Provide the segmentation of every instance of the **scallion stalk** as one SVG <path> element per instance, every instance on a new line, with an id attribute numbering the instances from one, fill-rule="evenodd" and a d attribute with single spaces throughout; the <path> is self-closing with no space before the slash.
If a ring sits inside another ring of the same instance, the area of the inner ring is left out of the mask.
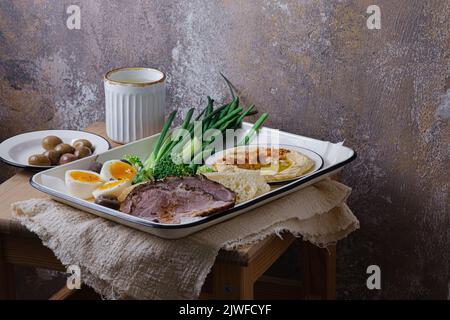
<path id="1" fill-rule="evenodd" d="M 177 111 L 173 111 L 169 116 L 167 120 L 164 124 L 161 132 L 157 142 L 149 158 L 145 161 L 144 166 L 147 167 L 153 167 L 154 163 L 155 163 L 156 157 L 163 142 L 176 115 Z"/>
<path id="2" fill-rule="evenodd" d="M 218 128 L 224 123 L 225 123 L 238 114 L 244 110 L 242 108 L 238 108 L 233 111 L 225 116 L 221 118 L 215 123 L 212 125 L 211 126 L 211 127 Z"/>
<path id="3" fill-rule="evenodd" d="M 268 117 L 268 115 L 269 114 L 265 113 L 261 115 L 261 116 L 255 123 L 250 130 L 246 135 L 244 138 L 237 146 L 240 146 L 248 144 L 250 140 L 253 136 L 259 129 L 260 127 L 263 123 Z"/>
<path id="4" fill-rule="evenodd" d="M 254 108 L 254 107 L 253 103 L 247 110 L 243 112 L 237 120 L 234 126 L 234 129 L 236 129 L 242 122 L 245 117 L 251 113 Z"/>

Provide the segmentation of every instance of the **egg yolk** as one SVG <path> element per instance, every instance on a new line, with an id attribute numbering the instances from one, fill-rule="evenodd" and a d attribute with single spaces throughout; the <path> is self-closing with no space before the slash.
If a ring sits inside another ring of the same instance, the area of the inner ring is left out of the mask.
<path id="1" fill-rule="evenodd" d="M 111 175 L 116 179 L 121 180 L 126 179 L 130 180 L 136 175 L 136 171 L 133 167 L 126 163 L 122 162 L 116 162 L 111 165 L 110 170 Z"/>
<path id="2" fill-rule="evenodd" d="M 85 172 L 75 171 L 73 172 L 71 172 L 70 175 L 74 180 L 82 182 L 93 183 L 100 181 L 100 179 L 97 175 Z"/>
<path id="3" fill-rule="evenodd" d="M 98 187 L 97 189 L 102 190 L 104 190 L 112 188 L 115 186 L 116 186 L 122 183 L 124 181 L 119 180 L 118 181 L 114 181 L 108 182 Z"/>

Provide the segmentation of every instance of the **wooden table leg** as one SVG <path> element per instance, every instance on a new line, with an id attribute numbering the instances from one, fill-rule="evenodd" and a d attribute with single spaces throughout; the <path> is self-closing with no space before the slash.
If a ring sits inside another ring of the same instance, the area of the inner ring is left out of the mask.
<path id="1" fill-rule="evenodd" d="M 308 242 L 303 241 L 301 247 L 301 262 L 303 277 L 304 297 L 307 299 L 321 299 L 332 300 L 336 299 L 336 246 L 334 245 L 324 248 L 320 248 Z"/>
<path id="2" fill-rule="evenodd" d="M 279 258 L 290 246 L 297 238 L 287 233 L 281 238 L 274 235 L 250 246 L 246 246 L 236 250 L 230 251 L 221 251 L 213 267 L 203 288 L 201 299 L 237 299 L 250 300 L 254 299 L 255 284 L 258 280 Z"/>
<path id="3" fill-rule="evenodd" d="M 14 270 L 15 268 L 13 264 L 6 263 L 4 258 L 4 254 L 2 241 L 0 237 L 0 299 L 8 299 L 12 300 L 16 298 L 15 285 L 15 274 Z"/>
<path id="4" fill-rule="evenodd" d="M 229 263 L 217 262 L 213 267 L 211 276 L 213 280 L 212 291 L 210 298 L 215 299 L 228 299 L 251 300 L 254 298 L 254 280 L 249 268 L 245 266 Z"/>

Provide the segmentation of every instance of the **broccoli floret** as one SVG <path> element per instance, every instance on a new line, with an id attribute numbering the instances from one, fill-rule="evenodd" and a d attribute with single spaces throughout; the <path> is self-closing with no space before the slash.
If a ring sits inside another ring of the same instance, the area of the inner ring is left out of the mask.
<path id="1" fill-rule="evenodd" d="M 178 164 L 174 162 L 170 155 L 164 157 L 158 161 L 153 169 L 153 176 L 156 180 L 160 180 L 170 176 L 176 176 L 180 177 L 185 176 L 189 176 L 193 175 L 193 170 L 188 166 L 190 165 L 182 163 Z"/>
<path id="2" fill-rule="evenodd" d="M 138 156 L 134 155 L 125 155 L 123 156 L 123 160 L 124 160 L 135 167 L 135 168 L 139 170 L 140 169 L 144 166 L 143 165 L 141 161 Z"/>
<path id="3" fill-rule="evenodd" d="M 154 180 L 154 177 L 152 171 L 144 168 L 141 168 L 137 173 L 135 177 L 133 178 L 132 183 L 133 184 L 142 183 L 140 182 L 150 181 Z"/>
<path id="4" fill-rule="evenodd" d="M 122 158 L 130 163 L 137 169 L 137 173 L 132 182 L 134 184 L 151 180 L 161 180 L 169 176 L 189 176 L 194 174 L 193 170 L 189 166 L 188 164 L 181 163 L 181 156 L 177 161 L 173 161 L 170 154 L 164 157 L 154 164 L 153 168 L 144 165 L 137 156 L 133 155 L 127 155 Z"/>
<path id="5" fill-rule="evenodd" d="M 132 179 L 132 184 L 135 184 L 151 180 L 154 180 L 152 172 L 152 170 L 150 169 L 145 168 L 138 156 L 134 155 L 125 155 L 122 159 L 134 166 L 137 171 L 137 172 L 136 176 Z"/>
<path id="6" fill-rule="evenodd" d="M 208 165 L 204 165 L 202 166 L 197 169 L 197 173 L 201 174 L 202 173 L 206 173 L 215 172 L 216 170 L 212 167 Z"/>

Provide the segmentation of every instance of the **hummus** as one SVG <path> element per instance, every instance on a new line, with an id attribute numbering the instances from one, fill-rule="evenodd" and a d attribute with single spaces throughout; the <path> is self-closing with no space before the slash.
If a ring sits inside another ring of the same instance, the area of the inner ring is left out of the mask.
<path id="1" fill-rule="evenodd" d="M 293 150 L 282 148 L 271 148 L 265 147 L 252 146 L 248 147 L 239 147 L 231 149 L 225 151 L 223 157 L 213 164 L 216 170 L 220 172 L 230 170 L 229 166 L 249 170 L 258 170 L 264 178 L 266 182 L 274 182 L 295 179 L 309 172 L 314 168 L 315 162 L 305 155 Z"/>

